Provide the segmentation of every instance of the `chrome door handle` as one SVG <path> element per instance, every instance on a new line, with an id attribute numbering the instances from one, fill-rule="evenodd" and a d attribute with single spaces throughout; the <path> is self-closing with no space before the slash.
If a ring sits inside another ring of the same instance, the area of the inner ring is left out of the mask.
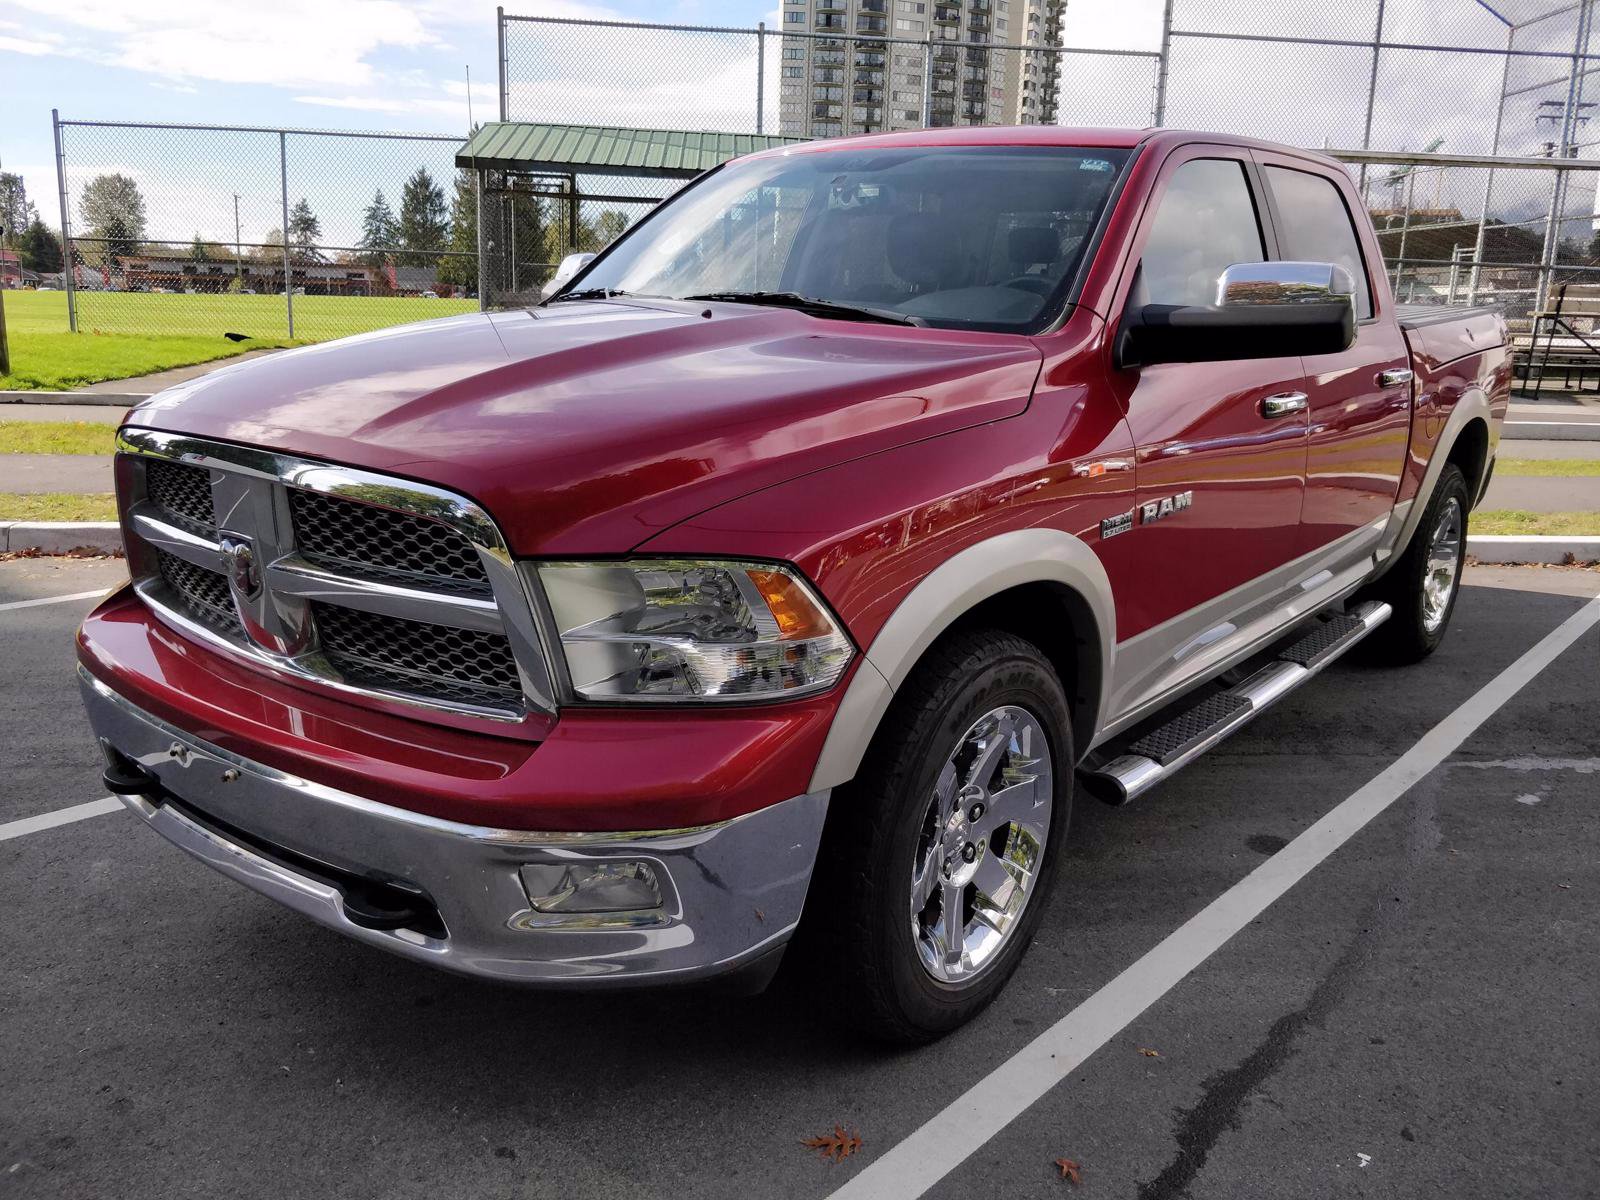
<path id="1" fill-rule="evenodd" d="M 1384 388 L 1394 387 L 1410 383 L 1414 376 L 1413 370 L 1404 368 L 1397 368 L 1380 371 L 1377 376 L 1377 383 L 1379 387 Z"/>
<path id="2" fill-rule="evenodd" d="M 1266 397 L 1261 402 L 1261 409 L 1263 416 L 1270 418 L 1280 417 L 1305 410 L 1308 406 L 1308 396 L 1302 392 L 1287 392 Z"/>

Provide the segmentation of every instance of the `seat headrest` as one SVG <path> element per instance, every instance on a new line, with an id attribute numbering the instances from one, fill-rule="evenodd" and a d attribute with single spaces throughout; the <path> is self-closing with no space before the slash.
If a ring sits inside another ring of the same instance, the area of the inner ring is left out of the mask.
<path id="1" fill-rule="evenodd" d="M 962 285 L 957 276 L 961 259 L 961 250 L 958 240 L 959 226 L 947 217 L 937 213 L 915 212 L 894 219 L 889 226 L 887 252 L 889 267 L 902 279 L 923 290 L 939 290 Z"/>
<path id="2" fill-rule="evenodd" d="M 1019 227 L 1009 231 L 1007 248 L 1010 262 L 1015 266 L 1024 268 L 1037 264 L 1053 265 L 1058 257 L 1060 250 L 1059 240 L 1054 230 L 1048 227 Z"/>

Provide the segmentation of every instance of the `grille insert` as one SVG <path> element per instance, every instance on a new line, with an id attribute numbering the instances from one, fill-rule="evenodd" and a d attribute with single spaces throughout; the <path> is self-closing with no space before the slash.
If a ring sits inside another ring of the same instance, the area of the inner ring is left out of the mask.
<path id="1" fill-rule="evenodd" d="M 297 548 L 306 559 L 332 569 L 353 567 L 372 577 L 420 578 L 435 587 L 441 580 L 452 585 L 452 589 L 487 593 L 491 588 L 474 546 L 461 534 L 442 523 L 367 504 L 298 489 L 288 491 Z"/>
<path id="2" fill-rule="evenodd" d="M 215 520 L 211 491 L 209 471 L 200 467 L 152 459 L 146 463 L 145 472 L 146 493 L 151 501 L 167 515 L 192 528 L 209 531 L 215 529 Z"/>
<path id="3" fill-rule="evenodd" d="M 161 577 L 178 597 L 189 614 L 209 627 L 237 638 L 243 638 L 243 629 L 234 606 L 230 587 L 224 575 L 195 565 L 164 550 L 157 549 L 158 564 Z"/>
<path id="4" fill-rule="evenodd" d="M 389 617 L 314 601 L 311 607 L 323 653 L 348 680 L 448 700 L 520 706 L 521 686 L 509 641 L 503 635 Z"/>

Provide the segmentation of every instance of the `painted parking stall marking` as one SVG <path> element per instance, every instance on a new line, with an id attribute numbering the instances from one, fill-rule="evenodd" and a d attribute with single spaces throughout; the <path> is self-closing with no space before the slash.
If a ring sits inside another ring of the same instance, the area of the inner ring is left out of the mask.
<path id="1" fill-rule="evenodd" d="M 123 802 L 115 797 L 107 797 L 102 799 L 0 824 L 0 841 L 5 841 L 94 817 L 111 813 L 123 808 Z"/>
<path id="2" fill-rule="evenodd" d="M 831 1200 L 906 1200 L 923 1195 L 1132 1022 L 1302 879 L 1442 762 L 1533 679 L 1600 622 L 1600 599 L 1598 595 L 1431 729 L 1402 756 L 1251 873 L 1213 901 L 1082 1004 L 1028 1044 L 837 1191 Z"/>
<path id="3" fill-rule="evenodd" d="M 106 588 L 92 590 L 64 595 L 0 603 L 0 612 L 22 609 L 101 597 L 107 594 Z"/>

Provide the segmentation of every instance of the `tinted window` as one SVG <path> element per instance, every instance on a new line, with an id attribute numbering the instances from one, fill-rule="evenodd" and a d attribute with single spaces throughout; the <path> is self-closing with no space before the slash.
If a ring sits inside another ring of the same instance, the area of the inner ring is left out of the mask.
<path id="1" fill-rule="evenodd" d="M 1371 317 L 1373 310 L 1369 286 L 1351 217 L 1337 186 L 1327 178 L 1298 170 L 1268 166 L 1265 171 L 1280 221 L 1279 235 L 1282 257 L 1288 260 L 1327 262 L 1343 266 L 1350 272 L 1356 283 L 1356 308 L 1359 317 Z"/>
<path id="2" fill-rule="evenodd" d="M 939 326 L 1029 331 L 1043 326 L 1061 303 L 1128 154 L 1124 149 L 995 146 L 805 150 L 739 161 L 684 190 L 621 240 L 577 285 L 581 289 L 603 287 L 646 296 L 686 297 L 718 292 L 787 291 L 835 302 L 892 309 Z"/>
<path id="3" fill-rule="evenodd" d="M 1136 304 L 1210 305 L 1215 302 L 1218 279 L 1229 265 L 1265 261 L 1262 234 L 1242 164 L 1234 160 L 1205 159 L 1186 162 L 1173 173 L 1163 194 L 1141 262 L 1141 288 Z"/>

